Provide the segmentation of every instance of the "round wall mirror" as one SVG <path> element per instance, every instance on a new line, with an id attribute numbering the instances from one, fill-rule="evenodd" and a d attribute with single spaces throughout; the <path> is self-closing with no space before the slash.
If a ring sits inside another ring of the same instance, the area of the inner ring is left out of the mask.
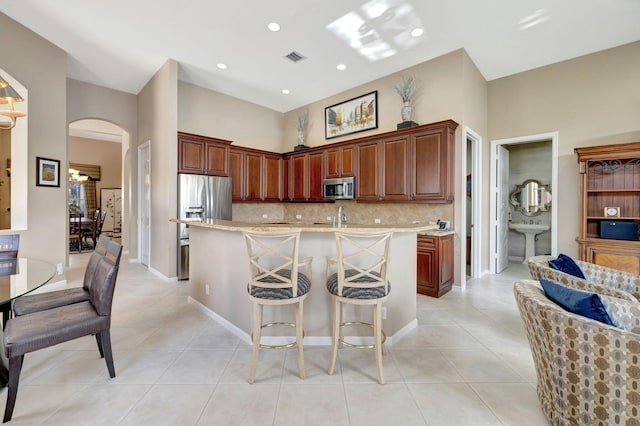
<path id="1" fill-rule="evenodd" d="M 524 182 L 520 185 L 516 185 L 515 189 L 510 195 L 510 204 L 518 211 L 527 216 L 535 216 L 549 210 L 551 205 L 551 196 L 550 185 L 543 185 L 538 180 L 530 179 Z"/>

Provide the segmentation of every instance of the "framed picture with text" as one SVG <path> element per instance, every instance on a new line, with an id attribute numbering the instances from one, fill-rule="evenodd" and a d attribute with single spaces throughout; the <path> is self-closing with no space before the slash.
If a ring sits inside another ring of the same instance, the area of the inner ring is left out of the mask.
<path id="1" fill-rule="evenodd" d="M 36 157 L 36 161 L 37 165 L 36 170 L 36 186 L 60 187 L 60 161 L 58 160 Z"/>

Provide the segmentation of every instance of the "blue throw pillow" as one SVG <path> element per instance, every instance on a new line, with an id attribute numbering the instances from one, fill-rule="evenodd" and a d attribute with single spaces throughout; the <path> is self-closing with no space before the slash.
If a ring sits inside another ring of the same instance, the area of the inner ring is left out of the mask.
<path id="1" fill-rule="evenodd" d="M 581 269 L 573 259 L 569 256 L 563 254 L 559 254 L 555 260 L 549 260 L 548 262 L 550 267 L 557 270 L 571 275 L 582 279 L 586 279 L 586 277 Z"/>
<path id="2" fill-rule="evenodd" d="M 540 282 L 547 297 L 568 311 L 610 325 L 615 325 L 608 314 L 606 309 L 599 295 L 575 289 L 541 278 Z"/>

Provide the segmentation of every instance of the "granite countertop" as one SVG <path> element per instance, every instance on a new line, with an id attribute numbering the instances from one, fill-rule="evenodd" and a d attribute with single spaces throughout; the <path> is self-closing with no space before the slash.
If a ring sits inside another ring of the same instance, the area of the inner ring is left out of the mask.
<path id="1" fill-rule="evenodd" d="M 437 231 L 437 224 L 431 224 L 412 223 L 402 224 L 364 224 L 348 223 L 340 228 L 330 226 L 326 223 L 287 223 L 283 222 L 271 223 L 261 223 L 221 220 L 209 219 L 201 221 L 174 219 L 169 220 L 178 223 L 185 223 L 192 227 L 208 228 L 229 231 L 249 231 L 253 230 L 264 231 L 276 231 L 286 229 L 299 229 L 303 232 L 318 232 L 320 233 L 333 232 L 337 230 L 344 230 L 358 232 L 370 232 L 378 230 L 382 231 L 426 233 L 427 232 L 443 232 L 447 233 L 453 231 Z M 439 235 L 445 235 L 441 233 Z"/>

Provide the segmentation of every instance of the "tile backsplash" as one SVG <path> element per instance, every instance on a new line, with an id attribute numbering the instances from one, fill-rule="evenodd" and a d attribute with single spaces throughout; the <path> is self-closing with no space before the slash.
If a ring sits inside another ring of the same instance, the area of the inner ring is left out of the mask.
<path id="1" fill-rule="evenodd" d="M 438 219 L 451 221 L 453 229 L 454 204 L 442 204 L 396 203 L 391 204 L 379 203 L 358 203 L 354 201 L 337 201 L 333 203 L 234 203 L 232 212 L 233 220 L 252 222 L 296 222 L 296 215 L 301 215 L 303 223 L 327 222 L 327 217 L 337 216 L 339 206 L 343 207 L 349 223 L 373 224 L 375 219 L 380 219 L 381 224 L 392 224 L 411 223 L 415 221 L 422 223 L 434 222 Z M 267 214 L 267 218 L 262 217 Z"/>

